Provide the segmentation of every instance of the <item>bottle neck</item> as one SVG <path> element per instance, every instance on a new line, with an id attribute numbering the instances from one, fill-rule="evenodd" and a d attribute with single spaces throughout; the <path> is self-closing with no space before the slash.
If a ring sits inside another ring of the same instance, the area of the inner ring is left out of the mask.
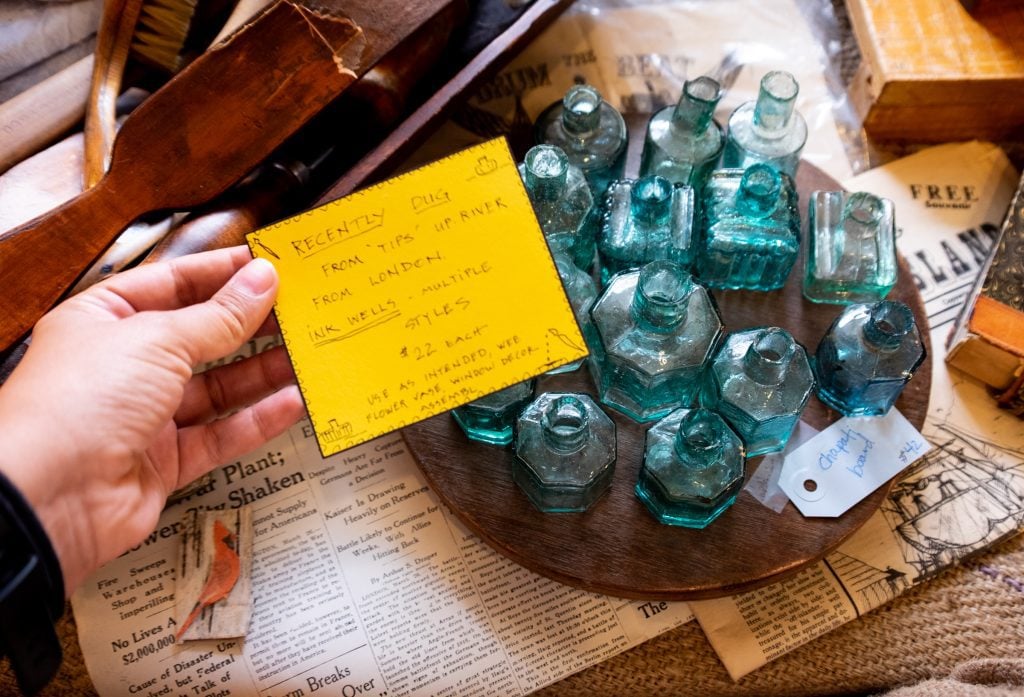
<path id="1" fill-rule="evenodd" d="M 761 218 L 769 216 L 776 209 L 779 200 L 782 183 L 781 175 L 773 168 L 767 165 L 758 163 L 747 168 L 742 176 L 737 193 L 737 209 L 744 215 L 755 218 Z"/>
<path id="2" fill-rule="evenodd" d="M 659 176 L 655 175 L 642 178 L 635 182 L 631 191 L 631 213 L 635 219 L 648 226 L 659 226 L 667 223 L 671 214 L 671 204 L 673 188 L 671 182 Z"/>
<path id="3" fill-rule="evenodd" d="M 682 419 L 674 441 L 674 450 L 677 457 L 693 466 L 708 467 L 718 460 L 723 450 L 721 423 L 708 409 L 698 408 L 690 411 Z"/>
<path id="4" fill-rule="evenodd" d="M 561 149 L 555 146 L 545 145 L 539 145 L 532 148 L 527 152 L 524 162 L 524 182 L 533 199 L 545 201 L 558 200 L 567 186 L 569 162 L 567 157 Z"/>
<path id="5" fill-rule="evenodd" d="M 799 89 L 798 83 L 790 73 L 783 71 L 774 71 L 767 74 L 762 78 L 753 116 L 753 125 L 761 133 L 777 133 L 784 132 L 788 125 L 795 106 L 795 102 Z"/>
<path id="6" fill-rule="evenodd" d="M 544 442 L 554 451 L 565 454 L 577 451 L 586 443 L 590 433 L 589 417 L 585 406 L 580 399 L 572 395 L 564 395 L 557 398 L 548 405 L 541 417 L 541 425 Z"/>
<path id="7" fill-rule="evenodd" d="M 596 89 L 588 85 L 576 85 L 569 89 L 563 99 L 562 121 L 564 129 L 569 133 L 575 135 L 586 135 L 598 129 L 601 118 L 600 113 L 602 102 L 602 97 Z"/>
<path id="8" fill-rule="evenodd" d="M 881 350 L 893 350 L 899 347 L 905 338 L 914 328 L 915 322 L 911 310 L 905 304 L 895 301 L 881 301 L 872 306 L 869 311 L 867 320 L 863 326 L 862 334 L 867 344 Z"/>
<path id="9" fill-rule="evenodd" d="M 593 280 L 587 273 L 580 269 L 566 256 L 560 254 L 555 256 L 555 264 L 564 289 L 572 307 L 577 314 L 588 309 L 597 297 L 597 290 Z"/>
<path id="10" fill-rule="evenodd" d="M 713 118 L 714 111 L 721 97 L 721 88 L 718 82 L 709 77 L 703 76 L 685 82 L 681 97 L 674 110 L 672 120 L 676 127 L 685 132 L 697 135 L 705 133 Z"/>
<path id="11" fill-rule="evenodd" d="M 743 357 L 743 364 L 744 372 L 759 384 L 769 386 L 782 384 L 785 374 L 785 370 L 790 361 L 795 348 L 795 342 L 789 334 L 780 328 L 774 327 L 758 331 Z"/>
<path id="12" fill-rule="evenodd" d="M 660 260 L 649 263 L 641 268 L 632 303 L 632 313 L 637 324 L 641 329 L 657 333 L 668 333 L 686 321 L 688 303 L 693 284 L 692 280 L 682 267 L 672 261 Z"/>
<path id="13" fill-rule="evenodd" d="M 842 224 L 845 231 L 862 237 L 866 237 L 875 234 L 879 227 L 883 214 L 883 201 L 872 194 L 864 192 L 856 192 L 849 197 L 842 211 Z"/>

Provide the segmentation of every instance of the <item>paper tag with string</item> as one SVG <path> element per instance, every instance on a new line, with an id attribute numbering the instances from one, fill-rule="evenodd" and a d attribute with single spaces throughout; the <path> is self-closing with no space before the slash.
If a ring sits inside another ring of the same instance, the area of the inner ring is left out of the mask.
<path id="1" fill-rule="evenodd" d="M 780 477 L 779 485 L 801 513 L 809 517 L 838 517 L 898 473 L 929 451 L 932 446 L 902 414 L 892 408 L 884 417 L 841 418 L 802 445 L 787 456 Z"/>

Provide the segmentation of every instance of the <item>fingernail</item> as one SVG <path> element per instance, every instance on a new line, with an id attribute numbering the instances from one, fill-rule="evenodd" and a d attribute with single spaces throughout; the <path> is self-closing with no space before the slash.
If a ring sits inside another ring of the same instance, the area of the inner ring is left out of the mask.
<path id="1" fill-rule="evenodd" d="M 252 295 L 262 295 L 272 287 L 276 279 L 276 272 L 271 262 L 262 258 L 256 258 L 243 267 L 236 275 L 235 282 Z"/>

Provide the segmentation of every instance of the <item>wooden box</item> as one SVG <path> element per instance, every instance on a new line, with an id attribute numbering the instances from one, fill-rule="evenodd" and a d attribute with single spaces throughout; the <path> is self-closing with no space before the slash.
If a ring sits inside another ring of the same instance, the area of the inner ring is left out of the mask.
<path id="1" fill-rule="evenodd" d="M 863 58 L 850 90 L 851 98 L 869 136 L 876 141 L 940 142 L 975 139 L 1010 140 L 1024 135 L 1024 4 L 1013 0 L 977 0 L 971 13 L 957 0 L 845 0 Z"/>

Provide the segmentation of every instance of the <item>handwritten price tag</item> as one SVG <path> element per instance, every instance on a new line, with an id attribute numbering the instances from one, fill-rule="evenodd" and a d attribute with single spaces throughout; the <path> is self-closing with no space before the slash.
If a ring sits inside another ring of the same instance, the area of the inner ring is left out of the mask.
<path id="1" fill-rule="evenodd" d="M 895 408 L 883 417 L 857 418 L 842 418 L 800 446 L 786 457 L 780 477 L 780 486 L 802 514 L 811 517 L 838 517 L 931 449 L 931 445 Z"/>
<path id="2" fill-rule="evenodd" d="M 494 140 L 248 235 L 252 254 L 271 260 L 282 278 L 275 311 L 324 457 L 465 403 L 586 355 L 585 345 L 505 140 Z"/>

